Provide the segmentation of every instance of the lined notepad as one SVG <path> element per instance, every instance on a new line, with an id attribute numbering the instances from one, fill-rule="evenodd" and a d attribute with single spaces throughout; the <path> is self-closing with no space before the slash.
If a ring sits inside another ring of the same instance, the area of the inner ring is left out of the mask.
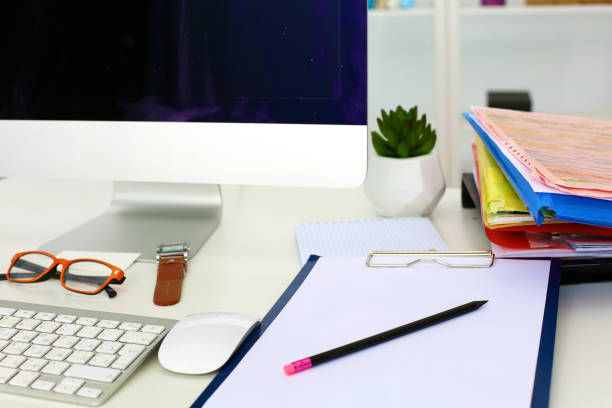
<path id="1" fill-rule="evenodd" d="M 296 236 L 301 264 L 305 263 L 311 254 L 329 257 L 363 257 L 373 250 L 444 250 L 448 249 L 446 245 L 428 219 L 419 217 L 413 218 L 385 218 L 351 221 L 321 222 L 301 224 L 296 225 Z"/>

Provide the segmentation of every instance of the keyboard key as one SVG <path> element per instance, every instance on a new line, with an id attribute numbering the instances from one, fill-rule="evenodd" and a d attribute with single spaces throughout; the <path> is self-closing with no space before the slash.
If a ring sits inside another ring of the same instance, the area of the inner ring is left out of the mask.
<path id="1" fill-rule="evenodd" d="M 120 323 L 119 321 L 111 320 L 100 320 L 97 324 L 98 328 L 99 327 L 111 329 L 115 329 Z"/>
<path id="2" fill-rule="evenodd" d="M 22 319 L 18 317 L 10 316 L 5 316 L 0 319 L 0 327 L 5 328 L 12 328 L 19 323 Z"/>
<path id="3" fill-rule="evenodd" d="M 83 386 L 77 393 L 79 396 L 87 398 L 93 398 L 93 399 L 97 398 L 101 395 L 102 391 L 101 389 L 91 387 Z"/>
<path id="4" fill-rule="evenodd" d="M 79 338 L 74 336 L 60 336 L 53 344 L 54 347 L 71 348 L 78 342 L 82 339 Z"/>
<path id="5" fill-rule="evenodd" d="M 9 381 L 9 385 L 17 386 L 22 387 L 27 387 L 35 380 L 41 375 L 37 372 L 29 371 L 21 371 L 16 375 Z"/>
<path id="6" fill-rule="evenodd" d="M 50 345 L 55 342 L 58 338 L 59 336 L 55 334 L 43 333 L 41 333 L 34 339 L 32 341 L 33 344 L 46 345 Z"/>
<path id="7" fill-rule="evenodd" d="M 62 326 L 57 329 L 55 333 L 60 335 L 64 335 L 71 336 L 78 332 L 83 326 L 75 324 L 63 324 Z"/>
<path id="8" fill-rule="evenodd" d="M 0 350 L 1 350 L 10 343 L 8 342 L 10 341 L 5 340 L 0 340 Z"/>
<path id="9" fill-rule="evenodd" d="M 126 332 L 119 340 L 120 342 L 127 343 L 131 343 L 143 345 L 150 345 L 157 336 L 151 333 L 135 332 Z"/>
<path id="10" fill-rule="evenodd" d="M 29 358 L 19 367 L 21 371 L 22 370 L 33 371 L 39 372 L 48 362 L 49 361 L 41 358 Z"/>
<path id="11" fill-rule="evenodd" d="M 89 359 L 88 365 L 96 366 L 101 367 L 107 367 L 116 359 L 116 355 L 102 353 L 98 353 L 94 355 L 94 356 L 90 361 Z"/>
<path id="12" fill-rule="evenodd" d="M 77 318 L 76 316 L 72 315 L 65 315 L 61 314 L 63 315 L 59 315 L 53 320 L 60 323 L 67 323 L 69 324 L 74 322 Z"/>
<path id="13" fill-rule="evenodd" d="M 32 341 L 32 339 L 36 337 L 39 333 L 32 331 L 24 330 L 20 330 L 14 337 L 13 335 L 12 341 L 15 341 L 28 343 Z"/>
<path id="14" fill-rule="evenodd" d="M 113 354 L 117 354 L 117 353 L 122 346 L 122 343 L 116 342 L 103 341 L 96 350 L 96 352 L 100 353 Z"/>
<path id="15" fill-rule="evenodd" d="M 71 363 L 84 364 L 92 357 L 94 353 L 90 352 L 77 350 L 72 353 L 66 360 L 67 362 Z"/>
<path id="16" fill-rule="evenodd" d="M 111 367 L 116 369 L 123 370 L 124 370 L 138 357 L 139 353 L 123 353 L 125 354 L 121 354 L 119 358 L 113 363 Z"/>
<path id="17" fill-rule="evenodd" d="M 65 362 L 55 361 L 50 361 L 42 370 L 42 372 L 46 374 L 55 375 L 60 375 L 71 365 Z"/>
<path id="18" fill-rule="evenodd" d="M 12 342 L 3 349 L 3 353 L 7 354 L 18 355 L 22 354 L 26 349 L 30 347 L 30 343 Z"/>
<path id="19" fill-rule="evenodd" d="M 35 328 L 35 331 L 43 333 L 52 333 L 56 331 L 61 325 L 62 324 L 52 321 L 43 321 L 42 323 Z"/>
<path id="20" fill-rule="evenodd" d="M 98 320 L 99 319 L 88 317 L 83 317 L 79 318 L 73 323 L 85 326 L 90 326 L 95 325 Z"/>
<path id="21" fill-rule="evenodd" d="M 55 313 L 43 312 L 39 312 L 33 317 L 36 319 L 42 320 L 45 321 L 49 321 L 53 320 L 56 316 L 56 314 Z"/>
<path id="22" fill-rule="evenodd" d="M 130 322 L 123 322 L 119 327 L 119 329 L 127 331 L 138 331 L 142 326 L 142 324 Z"/>
<path id="23" fill-rule="evenodd" d="M 81 339 L 74 347 L 74 349 L 84 351 L 93 351 L 101 342 L 100 340 L 94 339 Z"/>
<path id="24" fill-rule="evenodd" d="M 0 316 L 8 316 L 13 314 L 16 310 L 17 309 L 12 308 L 0 307 Z"/>
<path id="25" fill-rule="evenodd" d="M 26 359 L 25 357 L 18 355 L 9 355 L 0 361 L 0 366 L 4 367 L 13 368 L 18 368 Z"/>
<path id="26" fill-rule="evenodd" d="M 97 338 L 101 340 L 108 341 L 115 341 L 125 333 L 123 330 L 113 329 L 105 329 L 99 334 Z"/>
<path id="27" fill-rule="evenodd" d="M 56 361 L 63 361 L 67 357 L 74 352 L 70 349 L 61 348 L 57 347 L 53 347 L 45 356 L 46 359 Z"/>
<path id="28" fill-rule="evenodd" d="M 95 338 L 103 329 L 99 327 L 91 326 L 88 326 L 84 327 L 77 333 L 75 334 L 79 337 L 86 338 Z"/>
<path id="29" fill-rule="evenodd" d="M 12 315 L 14 316 L 22 318 L 30 318 L 34 316 L 36 312 L 29 310 L 24 310 L 22 309 L 17 311 Z"/>
<path id="30" fill-rule="evenodd" d="M 122 371 L 110 368 L 95 367 L 86 365 L 78 364 L 72 364 L 68 370 L 63 374 L 70 377 L 80 378 L 88 380 L 104 382 L 109 383 L 113 382 L 121 373 Z"/>
<path id="31" fill-rule="evenodd" d="M 17 372 L 17 370 L 13 368 L 0 367 L 0 384 L 4 384 L 10 380 Z"/>
<path id="32" fill-rule="evenodd" d="M 0 328 L 0 340 L 8 340 L 19 331 L 15 330 L 17 329 L 8 328 Z"/>
<path id="33" fill-rule="evenodd" d="M 44 391 L 49 391 L 55 386 L 55 382 L 42 380 L 39 379 L 32 383 L 31 388 L 34 389 Z"/>
<path id="34" fill-rule="evenodd" d="M 0 353 L 0 360 L 4 359 L 3 358 L 7 356 L 7 355 L 1 352 Z"/>
<path id="35" fill-rule="evenodd" d="M 17 329 L 24 330 L 32 330 L 38 326 L 42 321 L 37 319 L 24 319 L 14 327 Z"/>
<path id="36" fill-rule="evenodd" d="M 49 346 L 37 345 L 33 344 L 22 354 L 27 357 L 39 358 L 44 356 L 52 348 Z"/>
<path id="37" fill-rule="evenodd" d="M 84 383 L 84 381 L 79 379 L 71 378 L 64 378 L 60 383 L 56 385 L 53 391 L 59 393 L 71 395 L 75 393 Z"/>
<path id="38" fill-rule="evenodd" d="M 142 327 L 141 331 L 147 333 L 159 334 L 163 332 L 164 328 L 163 326 L 155 325 L 146 325 Z"/>
<path id="39" fill-rule="evenodd" d="M 146 348 L 145 346 L 134 344 L 125 344 L 122 349 L 117 353 L 120 355 L 129 353 L 133 353 L 140 354 Z"/>

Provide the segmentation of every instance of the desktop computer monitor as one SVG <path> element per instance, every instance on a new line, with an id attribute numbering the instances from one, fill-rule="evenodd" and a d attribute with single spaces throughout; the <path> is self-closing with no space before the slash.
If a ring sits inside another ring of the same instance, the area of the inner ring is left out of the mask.
<path id="1" fill-rule="evenodd" d="M 196 251 L 220 221 L 221 203 L 218 184 L 247 184 L 346 187 L 359 185 L 365 176 L 367 157 L 366 94 L 366 0 L 173 0 L 91 0 L 21 0 L 1 2 L 0 8 L 3 58 L 0 80 L 0 139 L 5 153 L 0 163 L 0 177 L 47 177 L 115 181 L 113 203 L 105 214 L 43 246 L 50 251 L 69 249 L 137 251 L 150 260 L 159 241 L 190 241 Z"/>

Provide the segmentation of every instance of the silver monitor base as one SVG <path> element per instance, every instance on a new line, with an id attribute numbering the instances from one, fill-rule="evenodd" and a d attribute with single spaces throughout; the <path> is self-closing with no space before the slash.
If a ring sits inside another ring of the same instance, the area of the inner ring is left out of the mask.
<path id="1" fill-rule="evenodd" d="M 219 185 L 133 182 L 115 182 L 112 203 L 105 213 L 57 238 L 43 245 L 40 249 L 56 254 L 64 250 L 78 250 L 120 252 L 141 252 L 140 261 L 155 261 L 156 247 L 162 242 L 189 241 L 192 257 L 220 224 L 222 212 L 222 199 Z"/>

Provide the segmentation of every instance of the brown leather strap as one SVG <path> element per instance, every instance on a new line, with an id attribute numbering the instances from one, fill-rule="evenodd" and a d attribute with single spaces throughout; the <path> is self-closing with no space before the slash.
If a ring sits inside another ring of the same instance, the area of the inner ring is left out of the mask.
<path id="1" fill-rule="evenodd" d="M 183 256 L 173 256 L 169 257 L 164 257 L 160 258 L 158 265 L 157 281 L 153 300 L 156 305 L 165 306 L 176 304 L 180 299 L 181 295 L 182 281 L 184 273 L 187 269 L 186 262 Z"/>

